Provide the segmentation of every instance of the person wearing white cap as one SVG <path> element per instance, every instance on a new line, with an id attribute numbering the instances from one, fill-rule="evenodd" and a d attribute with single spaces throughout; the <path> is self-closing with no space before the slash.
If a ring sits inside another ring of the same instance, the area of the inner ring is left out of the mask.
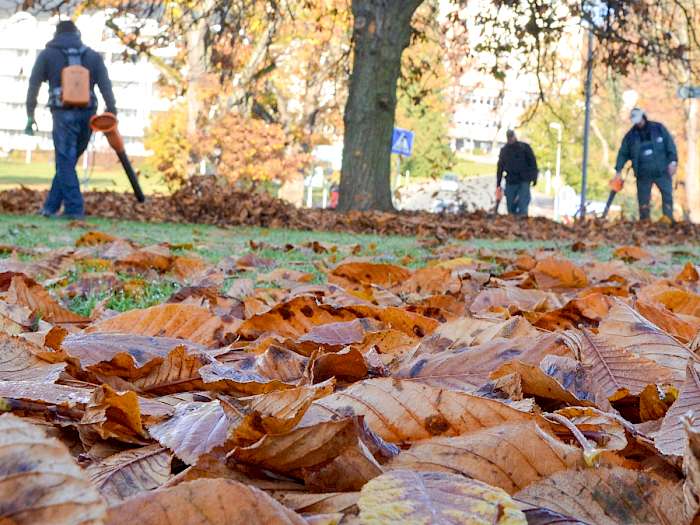
<path id="1" fill-rule="evenodd" d="M 631 112 L 630 118 L 633 125 L 624 138 L 617 157 L 615 178 L 611 181 L 611 186 L 616 184 L 621 187 L 622 170 L 627 162 L 631 161 L 636 180 L 640 220 L 648 220 L 650 216 L 650 203 L 652 186 L 656 185 L 662 196 L 662 213 L 668 220 L 673 221 L 673 187 L 672 178 L 676 174 L 678 165 L 678 156 L 676 146 L 670 133 L 661 123 L 649 121 L 644 111 L 635 107 Z"/>

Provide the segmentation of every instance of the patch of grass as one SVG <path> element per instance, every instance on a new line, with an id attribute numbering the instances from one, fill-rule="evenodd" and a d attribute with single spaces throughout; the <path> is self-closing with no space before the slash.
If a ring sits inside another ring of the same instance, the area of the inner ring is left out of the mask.
<path id="1" fill-rule="evenodd" d="M 164 302 L 181 287 L 173 281 L 153 281 L 145 283 L 139 293 L 130 293 L 122 290 L 102 292 L 85 296 L 77 296 L 67 302 L 67 307 L 79 315 L 88 316 L 99 303 L 105 301 L 106 308 L 120 312 L 124 312 L 134 309 L 144 309 Z"/>

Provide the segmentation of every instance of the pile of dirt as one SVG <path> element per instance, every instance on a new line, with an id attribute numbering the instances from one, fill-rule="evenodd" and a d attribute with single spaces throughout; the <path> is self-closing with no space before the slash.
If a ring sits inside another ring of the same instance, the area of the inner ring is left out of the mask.
<path id="1" fill-rule="evenodd" d="M 220 226 L 251 226 L 308 230 L 445 238 L 450 237 L 461 239 L 480 238 L 577 241 L 648 244 L 669 244 L 700 243 L 700 225 L 681 223 L 671 226 L 663 224 L 642 224 L 631 221 L 610 222 L 591 220 L 583 224 L 565 225 L 542 218 L 519 219 L 507 216 L 492 216 L 483 211 L 459 215 L 437 215 L 425 212 L 403 212 L 399 213 L 369 212 L 338 213 L 330 210 L 300 209 L 264 193 L 245 191 L 219 185 L 214 178 L 196 177 L 171 196 L 153 196 L 141 205 L 130 194 L 110 192 L 85 192 L 84 197 L 88 213 L 93 216 L 154 222 L 171 222 L 208 224 Z M 35 214 L 45 197 L 45 192 L 22 188 L 0 192 L 0 213 L 19 214 Z"/>

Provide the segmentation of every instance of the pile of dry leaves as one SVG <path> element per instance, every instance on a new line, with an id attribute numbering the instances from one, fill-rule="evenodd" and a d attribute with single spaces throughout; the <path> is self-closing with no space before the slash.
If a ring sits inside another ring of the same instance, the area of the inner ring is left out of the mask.
<path id="1" fill-rule="evenodd" d="M 438 250 L 428 267 L 416 270 L 352 258 L 324 268 L 328 282 L 314 285 L 311 274 L 279 267 L 254 279 L 236 276 L 260 263 L 252 253 L 210 264 L 171 245 L 146 246 L 90 231 L 77 244 L 33 261 L 13 260 L 0 275 L 0 412 L 0 523 L 189 525 L 446 523 L 530 524 L 690 524 L 700 510 L 700 382 L 697 351 L 700 341 L 700 276 L 690 262 L 666 279 L 655 278 L 634 261 L 651 256 L 637 248 L 621 247 L 614 262 L 589 261 L 577 265 L 552 252 L 521 253 L 510 258 L 487 252 L 468 257 L 456 248 Z M 88 293 L 111 283 L 114 271 L 173 276 L 184 285 L 165 304 L 118 314 L 99 304 L 88 318 L 66 309 L 59 297 Z M 61 282 L 63 272 L 86 262 L 97 271 L 82 274 L 78 285 Z M 487 261 L 499 260 L 499 275 L 490 274 Z"/>
<path id="2" fill-rule="evenodd" d="M 396 214 L 377 212 L 352 212 L 344 214 L 328 210 L 310 209 L 298 209 L 263 192 L 240 191 L 230 186 L 221 186 L 213 177 L 193 177 L 186 185 L 171 196 L 152 196 L 143 204 L 136 202 L 132 195 L 112 192 L 88 192 L 84 195 L 88 213 L 95 216 L 155 222 L 184 222 L 225 226 L 253 226 L 307 230 L 363 233 L 467 239 L 478 238 L 543 240 L 574 240 L 585 239 L 597 242 L 648 244 L 680 244 L 686 242 L 700 243 L 700 225 L 681 223 L 671 227 L 664 224 L 641 224 L 631 221 L 619 221 L 613 224 L 599 219 L 569 226 L 541 218 L 533 218 L 525 221 L 507 216 L 493 216 L 486 212 L 458 215 L 439 216 L 425 212 L 403 212 Z M 44 192 L 23 188 L 0 192 L 0 213 L 34 214 L 44 199 Z"/>

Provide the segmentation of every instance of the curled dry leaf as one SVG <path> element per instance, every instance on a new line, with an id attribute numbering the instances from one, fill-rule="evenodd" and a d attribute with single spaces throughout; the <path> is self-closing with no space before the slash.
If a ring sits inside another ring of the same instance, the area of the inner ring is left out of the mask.
<path id="1" fill-rule="evenodd" d="M 627 395 L 639 395 L 649 384 L 666 383 L 673 381 L 673 376 L 671 371 L 653 361 L 635 355 L 621 348 L 611 347 L 604 338 L 584 329 L 583 331 L 574 333 L 571 337 L 577 337 L 579 341 L 583 362 L 592 367 L 591 376 L 597 395 L 605 399 L 621 398 Z M 602 398 L 600 402 L 604 404 Z"/>
<path id="2" fill-rule="evenodd" d="M 130 311 L 91 325 L 85 330 L 87 333 L 104 332 L 175 338 L 182 339 L 206 346 L 213 346 L 217 345 L 223 325 L 222 321 L 204 308 L 198 306 L 182 304 L 161 304 L 147 309 Z"/>
<path id="3" fill-rule="evenodd" d="M 262 491 L 235 481 L 220 479 L 204 479 L 179 484 L 175 487 L 158 490 L 133 497 L 109 509 L 105 525 L 123 525 L 125 516 L 138 516 L 139 525 L 252 525 L 258 524 L 281 525 L 305 525 L 306 523 L 299 515 L 284 507 Z"/>
<path id="4" fill-rule="evenodd" d="M 390 523 L 455 523 L 465 523 L 503 525 L 527 525 L 526 517 L 516 504 L 504 491 L 474 480 L 451 474 L 436 472 L 414 472 L 407 470 L 394 470 L 376 478 L 363 487 L 358 502 L 360 523 L 364 525 L 380 525 Z"/>
<path id="5" fill-rule="evenodd" d="M 396 454 L 398 449 L 385 443 L 367 429 L 361 417 L 348 417 L 304 426 L 300 425 L 288 433 L 275 435 L 267 435 L 252 446 L 235 448 L 229 455 L 229 461 L 247 464 L 282 474 L 298 477 L 305 480 L 307 485 L 325 491 L 341 490 L 359 490 L 366 482 L 382 473 L 382 469 L 376 458 L 379 457 L 383 461 Z"/>
<path id="6" fill-rule="evenodd" d="M 134 391 L 118 392 L 106 385 L 102 385 L 94 391 L 90 402 L 81 421 L 80 432 L 94 431 L 103 439 L 115 438 L 126 443 L 143 444 L 148 437 L 141 420 L 141 413 L 138 397 Z"/>
<path id="7" fill-rule="evenodd" d="M 28 277 L 21 275 L 13 277 L 8 291 L 6 301 L 11 304 L 15 304 L 29 308 L 33 314 L 51 323 L 58 324 L 82 326 L 88 323 L 89 319 L 74 313 L 61 306 L 43 287 Z"/>
<path id="8" fill-rule="evenodd" d="M 693 417 L 686 415 L 683 420 L 687 437 L 687 441 L 688 445 L 685 451 L 683 463 L 683 471 L 685 478 L 683 485 L 684 509 L 686 519 L 690 523 L 694 523 L 700 512 L 700 432 L 695 428 L 693 428 Z"/>
<path id="9" fill-rule="evenodd" d="M 683 418 L 691 414 L 692 430 L 700 430 L 700 420 L 693 416 L 700 410 L 700 377 L 695 366 L 689 362 L 686 371 L 686 379 L 682 387 L 678 398 L 673 404 L 664 417 L 661 427 L 655 438 L 655 446 L 664 454 L 682 456 L 686 449 L 688 441 Z"/>
<path id="10" fill-rule="evenodd" d="M 684 314 L 696 317 L 700 317 L 700 295 L 691 292 L 687 290 L 674 288 L 666 290 L 654 295 L 654 299 L 667 307 L 668 309 L 677 314 Z"/>
<path id="11" fill-rule="evenodd" d="M 413 470 L 450 472 L 473 478 L 503 489 L 511 494 L 554 473 L 583 465 L 582 449 L 563 443 L 533 421 L 494 426 L 458 437 L 438 437 L 416 443 L 393 459 L 387 467 Z"/>
<path id="12" fill-rule="evenodd" d="M 496 338 L 505 338 L 512 339 L 527 336 L 536 336 L 539 332 L 526 320 L 520 316 L 515 316 L 507 320 L 472 317 L 465 317 L 442 324 L 433 334 L 450 339 L 455 347 L 464 346 L 476 346 L 490 341 Z"/>
<path id="13" fill-rule="evenodd" d="M 685 375 L 685 368 L 687 360 L 693 356 L 687 348 L 632 308 L 617 298 L 611 298 L 613 305 L 607 317 L 599 324 L 599 335 L 608 345 L 616 347 L 643 358 L 651 360 L 668 369 L 672 372 L 675 380 L 681 382 Z"/>
<path id="14" fill-rule="evenodd" d="M 171 471 L 171 452 L 156 444 L 134 449 L 130 449 L 110 456 L 100 462 L 92 464 L 87 468 L 88 475 L 108 503 L 114 505 L 125 499 L 160 487 L 169 479 Z"/>
<path id="15" fill-rule="evenodd" d="M 540 290 L 528 289 L 523 289 L 510 286 L 508 287 L 486 289 L 478 294 L 470 306 L 470 311 L 474 314 L 485 313 L 502 308 L 508 309 L 512 312 L 523 311 L 546 311 L 552 309 L 561 307 L 562 305 L 558 298 L 554 294 Z"/>
<path id="16" fill-rule="evenodd" d="M 455 436 L 498 425 L 504 422 L 531 421 L 533 417 L 499 402 L 463 393 L 446 390 L 408 380 L 386 378 L 362 381 L 334 394 L 315 401 L 302 420 L 302 426 L 328 418 L 362 415 L 371 430 L 387 442 L 403 444 L 439 436 Z"/>
<path id="17" fill-rule="evenodd" d="M 653 255 L 648 251 L 638 246 L 622 246 L 615 249 L 613 253 L 614 257 L 630 262 L 645 260 L 649 261 L 654 259 Z"/>
<path id="18" fill-rule="evenodd" d="M 692 323 L 685 319 L 682 319 L 662 306 L 640 300 L 635 302 L 635 308 L 644 318 L 672 336 L 680 342 L 686 344 L 690 342 L 700 331 L 700 319 Z"/>
<path id="19" fill-rule="evenodd" d="M 314 381 L 324 381 L 331 378 L 335 378 L 340 381 L 350 382 L 357 381 L 370 377 L 385 376 L 389 374 L 375 350 L 371 349 L 363 353 L 356 348 L 349 347 L 335 353 L 324 353 L 315 358 L 311 367 Z"/>
<path id="20" fill-rule="evenodd" d="M 110 243 L 118 240 L 118 238 L 106 233 L 92 230 L 85 233 L 76 240 L 75 245 L 78 247 L 94 246 L 97 245 Z"/>
<path id="21" fill-rule="evenodd" d="M 242 352 L 236 353 L 235 357 L 223 364 L 217 362 L 209 364 L 199 369 L 199 373 L 207 389 L 226 391 L 232 393 L 253 395 L 297 386 L 304 375 L 308 363 L 308 359 L 294 352 L 273 346 L 260 355 L 248 354 Z"/>
<path id="22" fill-rule="evenodd" d="M 5 414 L 0 417 L 0 509 L 0 523 L 27 525 L 100 525 L 105 517 L 105 507 L 99 493 L 73 459 L 65 446 L 55 438 L 47 438 L 42 430 L 13 415 Z"/>
<path id="23" fill-rule="evenodd" d="M 599 525 L 637 525 L 680 524 L 684 523 L 682 501 L 679 488 L 680 482 L 676 479 L 663 477 L 653 473 L 627 469 L 620 467 L 601 467 L 580 470 L 574 469 L 557 473 L 538 483 L 533 484 L 516 494 L 515 498 L 533 505 L 545 507 L 588 523 Z"/>
<path id="24" fill-rule="evenodd" d="M 540 289 L 573 289 L 586 287 L 588 283 L 588 279 L 585 272 L 580 268 L 568 260 L 551 257 L 538 261 L 530 273 Z"/>
<path id="25" fill-rule="evenodd" d="M 230 423 L 218 400 L 207 402 L 200 402 L 182 403 L 177 406 L 173 417 L 164 422 L 149 428 L 149 434 L 162 445 L 172 450 L 176 456 L 186 463 L 191 465 L 195 464 L 200 457 L 223 445 L 228 438 Z"/>
<path id="26" fill-rule="evenodd" d="M 680 273 L 676 275 L 675 280 L 683 282 L 694 283 L 700 281 L 700 274 L 694 264 L 688 261 Z"/>
<path id="27" fill-rule="evenodd" d="M 411 277 L 411 271 L 407 269 L 397 266 L 388 264 L 380 264 L 364 262 L 348 262 L 339 265 L 329 273 L 328 278 L 329 282 L 344 286 L 351 285 L 378 285 L 388 289 L 401 284 Z"/>
<path id="28" fill-rule="evenodd" d="M 0 380 L 7 381 L 34 381 L 38 383 L 55 383 L 66 367 L 65 363 L 59 363 L 51 364 L 35 356 L 42 352 L 42 348 L 20 337 L 0 333 Z"/>

